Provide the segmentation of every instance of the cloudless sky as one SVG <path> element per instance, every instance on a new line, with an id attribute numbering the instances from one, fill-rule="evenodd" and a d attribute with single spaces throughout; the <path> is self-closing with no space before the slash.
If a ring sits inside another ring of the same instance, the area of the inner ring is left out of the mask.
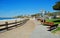
<path id="1" fill-rule="evenodd" d="M 52 6 L 59 0 L 0 0 L 0 17 L 8 17 L 21 15 L 29 15 L 27 14 L 31 15 L 30 14 L 40 13 L 40 10 L 43 9 L 47 11 L 53 12 Z"/>

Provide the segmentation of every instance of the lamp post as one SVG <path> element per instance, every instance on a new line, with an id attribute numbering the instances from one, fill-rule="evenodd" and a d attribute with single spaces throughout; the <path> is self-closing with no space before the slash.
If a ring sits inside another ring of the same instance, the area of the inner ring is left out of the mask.
<path id="1" fill-rule="evenodd" d="M 45 12 L 45 10 L 41 10 L 41 15 L 43 23 L 45 22 L 45 16 L 44 18 Z"/>
<path id="2" fill-rule="evenodd" d="M 42 10 L 43 22 L 43 24 L 45 20 L 44 17 L 45 11 L 43 10 Z"/>

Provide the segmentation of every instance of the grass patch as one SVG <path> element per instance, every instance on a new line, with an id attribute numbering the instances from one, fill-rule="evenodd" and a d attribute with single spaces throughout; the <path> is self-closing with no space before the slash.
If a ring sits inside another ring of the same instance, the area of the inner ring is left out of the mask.
<path id="1" fill-rule="evenodd" d="M 46 19 L 47 22 L 52 22 L 58 20 L 60 20 L 60 19 Z"/>
<path id="2" fill-rule="evenodd" d="M 54 22 L 54 24 L 60 24 L 60 22 Z"/>
<path id="3" fill-rule="evenodd" d="M 60 20 L 60 19 L 51 19 L 46 19 L 46 22 L 50 22 L 54 22 L 55 25 L 56 24 L 60 24 L 60 22 L 59 22 Z M 53 21 L 56 21 L 58 22 L 56 22 Z M 59 20 L 59 21 L 58 21 L 57 20 Z"/>

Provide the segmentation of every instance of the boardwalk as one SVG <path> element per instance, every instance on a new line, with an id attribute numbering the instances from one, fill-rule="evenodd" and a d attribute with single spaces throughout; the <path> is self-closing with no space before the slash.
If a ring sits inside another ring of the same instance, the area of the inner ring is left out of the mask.
<path id="1" fill-rule="evenodd" d="M 34 24 L 33 20 L 29 20 L 27 23 L 20 27 L 13 29 L 12 30 L 1 33 L 0 34 L 0 38 L 29 38 L 31 33 L 34 29 L 35 28 L 35 24 Z"/>

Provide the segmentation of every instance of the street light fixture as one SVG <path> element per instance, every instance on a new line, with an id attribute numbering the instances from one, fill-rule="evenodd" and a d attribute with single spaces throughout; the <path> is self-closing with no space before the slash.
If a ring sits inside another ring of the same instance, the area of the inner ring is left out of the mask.
<path id="1" fill-rule="evenodd" d="M 45 16 L 45 10 L 42 10 L 43 22 L 44 24 L 45 20 L 44 14 Z"/>

